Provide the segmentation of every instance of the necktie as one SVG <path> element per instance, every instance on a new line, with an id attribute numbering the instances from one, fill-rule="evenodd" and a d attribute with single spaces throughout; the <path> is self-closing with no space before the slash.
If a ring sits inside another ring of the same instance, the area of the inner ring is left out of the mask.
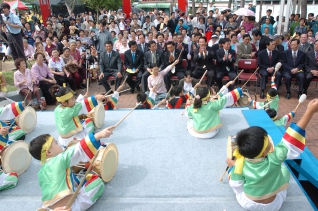
<path id="1" fill-rule="evenodd" d="M 133 63 L 135 63 L 135 53 L 133 51 L 132 56 Z"/>
<path id="2" fill-rule="evenodd" d="M 297 56 L 295 50 L 293 53 L 293 61 L 294 67 L 296 64 L 296 60 Z"/>
<path id="3" fill-rule="evenodd" d="M 152 58 L 153 64 L 156 64 L 156 57 L 154 53 L 152 53 Z"/>
<path id="4" fill-rule="evenodd" d="M 142 51 L 144 54 L 144 44 L 142 44 Z"/>
<path id="5" fill-rule="evenodd" d="M 110 64 L 111 57 L 111 53 L 108 53 L 109 62 L 108 60 L 109 64 Z"/>
<path id="6" fill-rule="evenodd" d="M 316 61 L 317 64 L 318 62 L 318 52 L 316 52 L 316 57 L 315 55 Z"/>
<path id="7" fill-rule="evenodd" d="M 304 44 L 302 44 L 302 51 L 304 51 Z"/>
<path id="8" fill-rule="evenodd" d="M 269 58 L 271 64 L 272 58 L 272 53 L 273 52 L 269 51 Z"/>

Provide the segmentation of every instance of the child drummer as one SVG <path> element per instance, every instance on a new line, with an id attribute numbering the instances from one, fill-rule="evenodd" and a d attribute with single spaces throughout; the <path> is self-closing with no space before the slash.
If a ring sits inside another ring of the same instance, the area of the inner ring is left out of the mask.
<path id="1" fill-rule="evenodd" d="M 250 98 L 248 99 L 250 103 L 250 107 L 251 106 L 256 109 L 261 109 L 272 108 L 276 110 L 277 113 L 278 109 L 279 97 L 278 95 L 276 86 L 274 80 L 275 82 L 275 76 L 272 76 L 271 81 L 271 87 L 268 91 L 267 96 L 267 100 L 264 102 L 259 102 L 255 101 Z"/>
<path id="2" fill-rule="evenodd" d="M 94 131 L 94 126 L 91 118 L 87 118 L 84 120 L 80 121 L 79 116 L 81 114 L 88 114 L 92 109 L 98 105 L 97 101 L 101 101 L 105 99 L 105 95 L 97 95 L 86 98 L 80 97 L 76 100 L 75 100 L 73 91 L 67 87 L 62 87 L 55 85 L 50 88 L 50 92 L 52 96 L 55 96 L 60 105 L 57 106 L 54 111 L 56 126 L 57 124 L 57 129 L 60 135 L 59 138 L 59 143 L 63 146 L 67 146 L 70 141 L 74 139 L 81 139 L 85 137 L 89 133 Z"/>
<path id="3" fill-rule="evenodd" d="M 295 117 L 296 112 L 295 110 L 283 116 L 283 117 L 278 120 L 277 119 L 277 113 L 275 109 L 269 108 L 265 110 L 266 112 L 269 116 L 274 122 L 276 126 L 283 126 L 285 127 L 289 121 Z"/>
<path id="4" fill-rule="evenodd" d="M 38 174 L 39 182 L 42 192 L 42 202 L 44 208 L 51 208 L 57 206 L 64 206 L 68 203 L 69 197 L 75 192 L 76 186 L 80 183 L 72 172 L 70 167 L 82 162 L 87 162 L 94 157 L 101 145 L 100 140 L 102 138 L 108 138 L 112 133 L 113 127 L 109 127 L 95 134 L 91 133 L 89 134 L 78 143 L 64 151 L 53 137 L 48 134 L 40 135 L 31 141 L 29 150 L 31 155 L 36 159 L 41 161 L 42 166 Z M 86 176 L 86 180 L 79 192 L 79 193 L 72 206 L 72 210 L 86 210 L 93 205 L 96 201 L 104 192 L 104 182 L 95 174 L 90 173 Z M 65 201 L 61 201 L 64 197 Z M 58 205 L 57 202 L 62 203 Z"/>
<path id="5" fill-rule="evenodd" d="M 318 100 L 316 99 L 308 103 L 306 112 L 301 118 L 298 123 L 292 123 L 285 133 L 280 143 L 276 145 L 274 150 L 271 142 L 266 130 L 260 127 L 254 126 L 241 131 L 236 135 L 237 148 L 232 155 L 236 157 L 236 161 L 232 169 L 229 183 L 236 195 L 237 201 L 244 209 L 251 210 L 263 210 L 276 211 L 280 209 L 286 197 L 290 174 L 288 170 L 282 163 L 287 159 L 295 159 L 302 153 L 305 147 L 305 129 L 312 117 L 318 110 Z M 232 161 L 227 161 L 229 165 Z"/>
<path id="6" fill-rule="evenodd" d="M 206 87 L 198 87 L 196 93 L 193 106 L 188 99 L 186 106 L 186 113 L 188 117 L 193 118 L 188 121 L 187 129 L 189 133 L 193 136 L 199 138 L 210 138 L 214 137 L 217 133 L 222 124 L 219 115 L 219 111 L 223 109 L 226 104 L 231 105 L 235 103 L 243 94 L 242 90 L 240 88 L 234 89 L 234 90 L 219 98 L 218 100 L 210 101 L 210 90 Z"/>
<path id="7" fill-rule="evenodd" d="M 4 122 L 0 121 L 0 153 L 4 148 L 5 146 L 10 144 L 10 141 L 20 140 L 24 140 L 25 136 L 25 132 L 20 129 L 19 127 L 15 126 L 10 126 Z M 20 114 L 21 114 L 24 109 L 24 102 L 16 102 L 0 108 L 0 120 L 12 120 L 10 122 L 11 124 L 15 124 L 14 122 L 14 118 L 15 118 Z M 18 176 L 17 173 L 13 172 L 9 173 L 4 173 L 0 168 L 0 190 L 3 190 L 12 188 L 16 186 L 18 180 Z"/>

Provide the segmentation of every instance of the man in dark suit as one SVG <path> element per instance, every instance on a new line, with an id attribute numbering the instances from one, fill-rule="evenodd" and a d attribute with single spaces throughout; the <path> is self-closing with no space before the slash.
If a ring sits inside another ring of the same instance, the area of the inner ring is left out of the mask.
<path id="1" fill-rule="evenodd" d="M 183 50 L 187 56 L 188 52 L 188 44 L 183 43 L 184 38 L 182 34 L 178 34 L 177 37 L 176 49 L 180 50 L 180 52 L 183 48 Z"/>
<path id="2" fill-rule="evenodd" d="M 299 87 L 298 96 L 299 97 L 301 96 L 305 79 L 304 69 L 305 65 L 305 53 L 299 50 L 298 51 L 299 40 L 295 39 L 291 39 L 290 45 L 291 49 L 287 50 L 282 53 L 282 58 L 283 76 L 285 79 L 285 83 L 287 91 L 286 98 L 286 99 L 290 99 L 291 92 L 290 91 L 291 82 L 292 78 L 297 78 Z"/>
<path id="3" fill-rule="evenodd" d="M 141 43 L 137 45 L 137 49 L 143 52 L 144 55 L 148 50 L 149 50 L 148 45 L 145 41 L 145 36 L 144 34 L 140 34 L 138 37 L 138 41 Z"/>
<path id="4" fill-rule="evenodd" d="M 166 47 L 167 45 L 167 50 L 164 54 L 164 68 L 165 68 L 171 64 L 177 59 L 179 59 L 180 62 L 170 71 L 164 76 L 164 80 L 166 85 L 167 90 L 169 90 L 171 86 L 171 76 L 177 76 L 180 81 L 184 76 L 186 70 L 187 69 L 182 66 L 182 60 L 186 58 L 186 55 L 183 51 L 180 55 L 180 50 L 179 50 L 175 48 L 175 43 L 172 41 L 168 41 Z"/>
<path id="5" fill-rule="evenodd" d="M 222 84 L 222 80 L 224 76 L 228 76 L 232 81 L 237 75 L 237 72 L 235 71 L 234 64 L 236 60 L 235 55 L 235 51 L 230 48 L 231 46 L 230 47 L 231 40 L 228 38 L 224 38 L 223 41 L 224 41 L 223 48 L 220 49 L 216 51 L 217 60 L 216 75 L 216 79 L 219 89 L 221 89 L 223 85 Z M 232 85 L 228 88 L 231 90 L 233 89 L 233 85 Z"/>
<path id="6" fill-rule="evenodd" d="M 175 18 L 175 12 L 171 12 L 171 17 L 167 24 L 167 28 L 168 27 L 170 32 L 172 33 L 170 34 L 174 34 L 177 23 L 177 20 Z"/>
<path id="7" fill-rule="evenodd" d="M 269 18 L 270 19 L 270 23 L 273 25 L 275 22 L 274 18 L 275 17 L 271 16 L 272 10 L 270 9 L 269 8 L 266 12 L 267 15 L 262 17 L 260 23 L 259 22 L 260 25 L 264 24 L 266 19 Z"/>
<path id="8" fill-rule="evenodd" d="M 266 43 L 268 43 L 268 41 L 270 38 L 266 36 L 263 36 L 260 30 L 254 30 L 252 34 L 253 36 L 256 40 L 260 40 L 259 43 L 259 48 L 257 52 L 255 54 L 256 57 L 258 57 L 258 53 L 266 49 L 267 47 L 266 48 Z"/>
<path id="9" fill-rule="evenodd" d="M 150 50 L 145 53 L 144 58 L 144 70 L 145 70 L 142 76 L 142 82 L 141 80 L 142 86 L 142 91 L 145 92 L 146 92 L 148 88 L 148 84 L 147 80 L 152 70 L 151 69 L 156 66 L 159 67 L 159 71 L 163 70 L 164 65 L 163 58 L 163 51 L 159 50 L 157 50 L 157 45 L 155 41 L 151 41 L 147 44 L 149 44 Z"/>
<path id="10" fill-rule="evenodd" d="M 105 46 L 106 51 L 103 51 L 100 55 L 100 70 L 101 74 L 100 74 L 99 78 L 107 93 L 110 89 L 111 89 L 109 84 L 108 84 L 107 80 L 109 76 L 113 76 L 116 78 L 115 87 L 115 91 L 120 86 L 123 75 L 122 74 L 122 62 L 120 56 L 118 52 L 113 50 L 113 43 L 110 41 L 106 41 Z"/>
<path id="11" fill-rule="evenodd" d="M 207 45 L 206 38 L 202 36 L 199 40 L 199 43 L 200 47 L 194 51 L 194 60 L 197 64 L 195 69 L 193 72 L 193 77 L 197 79 L 200 79 L 203 75 L 206 70 L 208 70 L 207 75 L 206 73 L 207 81 L 207 86 L 211 88 L 215 80 L 215 72 L 213 68 L 213 64 L 212 61 L 214 58 L 214 54 L 212 50 Z"/>
<path id="12" fill-rule="evenodd" d="M 313 78 L 314 77 L 318 78 L 318 41 L 317 39 L 314 43 L 314 49 L 311 51 L 306 52 L 305 73 L 306 74 L 304 88 L 303 94 L 307 94 L 307 90 Z"/>
<path id="13" fill-rule="evenodd" d="M 157 40 L 157 49 L 165 52 L 166 50 L 166 45 L 164 41 L 164 35 L 162 34 L 157 34 L 156 38 Z"/>
<path id="14" fill-rule="evenodd" d="M 305 53 L 309 51 L 312 51 L 313 50 L 313 46 L 307 42 L 308 38 L 308 35 L 306 34 L 301 34 L 300 41 L 300 45 L 299 43 L 298 50 L 304 51 L 303 52 Z"/>
<path id="15" fill-rule="evenodd" d="M 142 52 L 143 51 L 138 50 L 136 41 L 131 41 L 128 43 L 130 50 L 127 50 L 124 54 L 124 62 L 127 69 L 126 70 L 128 78 L 127 77 L 127 82 L 129 85 L 131 89 L 131 93 L 134 93 L 134 90 L 136 87 L 137 91 L 140 91 L 140 87 L 139 87 L 141 80 L 143 72 L 143 62 L 144 56 Z M 136 80 L 135 83 L 132 79 L 132 76 L 136 76 Z"/>
<path id="16" fill-rule="evenodd" d="M 259 71 L 261 76 L 261 80 L 260 84 L 261 88 L 260 98 L 264 100 L 264 92 L 268 80 L 268 76 L 272 76 L 275 71 L 275 67 L 276 65 L 279 61 L 280 60 L 279 53 L 275 48 L 275 43 L 276 42 L 271 39 L 265 44 L 267 45 L 267 49 L 262 51 L 259 53 L 258 62 Z M 277 70 L 275 77 L 275 82 L 277 89 L 281 80 L 282 76 L 280 72 L 278 71 Z"/>

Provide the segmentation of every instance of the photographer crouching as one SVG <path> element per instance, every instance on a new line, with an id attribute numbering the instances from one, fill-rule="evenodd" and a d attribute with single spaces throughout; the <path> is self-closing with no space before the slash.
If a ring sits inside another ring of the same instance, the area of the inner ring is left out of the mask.
<path id="1" fill-rule="evenodd" d="M 5 16 L 3 21 L 6 25 L 7 33 L 6 33 L 11 51 L 13 59 L 14 60 L 18 58 L 25 58 L 24 52 L 23 50 L 23 46 L 22 31 L 23 27 L 18 16 L 10 12 L 10 5 L 6 3 L 2 3 L 1 5 L 2 11 L 4 15 Z"/>

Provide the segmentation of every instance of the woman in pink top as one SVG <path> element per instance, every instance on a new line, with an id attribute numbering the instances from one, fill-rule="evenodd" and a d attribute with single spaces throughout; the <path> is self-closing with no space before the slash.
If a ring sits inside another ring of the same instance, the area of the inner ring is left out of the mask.
<path id="1" fill-rule="evenodd" d="M 24 58 L 17 58 L 15 61 L 15 65 L 18 70 L 14 73 L 14 83 L 17 88 L 18 88 L 19 94 L 24 95 L 22 96 L 27 96 L 25 104 L 28 105 L 33 98 L 33 94 L 37 99 L 39 104 L 38 105 L 34 104 L 33 106 L 39 107 L 41 109 L 45 109 L 45 103 L 44 101 L 42 106 L 42 102 L 38 85 L 37 86 L 38 82 L 32 74 L 30 70 L 26 68 L 26 62 Z"/>
<path id="2" fill-rule="evenodd" d="M 242 24 L 242 27 L 243 25 L 246 31 L 246 33 L 248 33 L 253 29 L 254 25 L 251 21 L 250 23 L 250 17 L 248 16 L 246 16 Z"/>
<path id="3" fill-rule="evenodd" d="M 173 69 L 176 64 L 180 62 L 179 61 L 178 58 L 175 62 L 168 66 L 163 70 L 159 72 L 159 68 L 158 67 L 154 67 L 152 70 L 152 75 L 148 77 L 148 86 L 151 92 L 152 91 L 156 96 L 155 102 L 156 104 L 160 101 L 165 98 L 167 94 L 167 90 L 165 86 L 164 79 L 164 75 L 168 73 L 169 71 Z"/>

